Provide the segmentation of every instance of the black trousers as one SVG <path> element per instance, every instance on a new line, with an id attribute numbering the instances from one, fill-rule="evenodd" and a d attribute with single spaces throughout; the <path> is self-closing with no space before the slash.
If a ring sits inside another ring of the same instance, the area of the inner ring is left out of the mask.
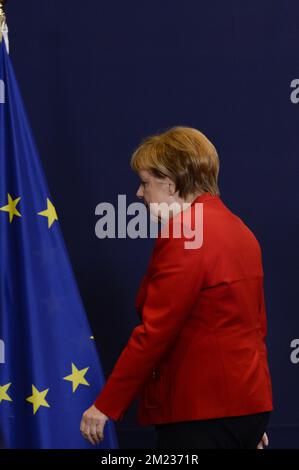
<path id="1" fill-rule="evenodd" d="M 266 430 L 271 412 L 261 412 L 261 413 L 232 417 L 227 417 L 214 419 L 187 421 L 155 425 L 156 433 L 156 449 L 252 449 L 256 448 Z"/>

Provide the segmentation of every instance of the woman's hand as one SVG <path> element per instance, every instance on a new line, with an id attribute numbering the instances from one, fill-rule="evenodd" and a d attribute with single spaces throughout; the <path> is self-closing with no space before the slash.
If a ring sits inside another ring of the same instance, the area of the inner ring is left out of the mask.
<path id="1" fill-rule="evenodd" d="M 105 423 L 110 418 L 100 411 L 93 405 L 84 412 L 82 417 L 80 426 L 80 430 L 83 436 L 93 444 L 93 445 L 98 444 L 104 439 L 104 429 Z"/>
<path id="2" fill-rule="evenodd" d="M 269 442 L 268 437 L 266 433 L 264 433 L 262 438 L 257 447 L 257 449 L 264 449 L 264 446 L 268 446 Z"/>

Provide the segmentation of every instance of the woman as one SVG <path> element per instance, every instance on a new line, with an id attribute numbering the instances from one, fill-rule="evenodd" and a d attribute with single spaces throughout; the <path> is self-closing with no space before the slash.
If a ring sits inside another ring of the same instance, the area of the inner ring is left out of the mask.
<path id="1" fill-rule="evenodd" d="M 217 182 L 219 169 L 218 155 L 212 143 L 198 130 L 186 127 L 176 127 L 145 139 L 133 154 L 130 166 L 139 174 L 141 181 L 137 194 L 164 225 L 156 241 L 151 259 L 136 299 L 136 307 L 142 322 L 134 329 L 107 382 L 92 406 L 84 413 L 81 423 L 81 433 L 94 444 L 100 442 L 107 419 L 121 420 L 134 397 L 139 397 L 138 420 L 140 425 L 155 425 L 157 448 L 211 448 L 261 448 L 267 440 L 265 432 L 272 406 L 272 393 L 265 341 L 266 333 L 266 321 L 261 250 L 258 241 L 246 225 L 226 207 L 220 198 Z M 191 248 L 185 242 L 191 238 L 184 235 L 186 226 L 201 243 Z M 157 211 L 157 204 L 165 203 L 162 212 Z M 180 236 L 175 235 L 174 229 L 182 228 Z M 173 211 L 165 211 L 165 205 L 170 208 L 174 202 Z"/>

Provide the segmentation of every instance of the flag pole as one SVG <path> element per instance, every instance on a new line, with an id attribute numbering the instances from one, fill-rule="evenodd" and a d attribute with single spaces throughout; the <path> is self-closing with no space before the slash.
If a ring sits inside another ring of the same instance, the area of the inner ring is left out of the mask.
<path id="1" fill-rule="evenodd" d="M 3 26 L 6 24 L 6 18 L 5 14 L 4 7 L 7 1 L 8 0 L 0 0 L 0 43 L 2 40 L 2 30 Z"/>

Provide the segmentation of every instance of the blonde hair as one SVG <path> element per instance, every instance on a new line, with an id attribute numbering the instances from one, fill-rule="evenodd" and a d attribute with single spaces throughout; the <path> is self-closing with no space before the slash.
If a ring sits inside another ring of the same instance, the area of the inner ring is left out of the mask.
<path id="1" fill-rule="evenodd" d="M 208 192 L 214 195 L 220 195 L 219 187 L 217 182 L 219 170 L 219 158 L 215 147 L 202 132 L 194 128 L 181 126 L 177 126 L 168 129 L 162 133 L 153 135 L 144 139 L 134 152 L 131 158 L 131 167 L 134 171 L 147 170 L 154 176 L 161 179 L 168 177 L 174 182 L 180 197 L 184 197 L 190 194 Z"/>

